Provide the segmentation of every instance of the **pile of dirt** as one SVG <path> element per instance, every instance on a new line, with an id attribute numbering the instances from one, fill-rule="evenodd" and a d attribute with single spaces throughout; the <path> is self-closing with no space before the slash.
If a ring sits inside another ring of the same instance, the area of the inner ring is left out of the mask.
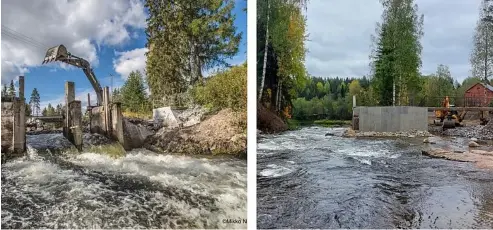
<path id="1" fill-rule="evenodd" d="M 164 127 L 156 133 L 153 137 L 149 138 L 146 144 L 146 148 L 154 151 L 183 154 L 208 154 L 210 155 L 225 154 L 241 156 L 246 156 L 246 142 L 247 138 L 246 133 L 239 125 L 242 116 L 230 109 L 224 109 L 200 123 L 191 127 L 169 129 Z"/>
<path id="2" fill-rule="evenodd" d="M 257 128 L 263 132 L 268 133 L 277 133 L 282 132 L 287 130 L 288 128 L 287 124 L 279 117 L 277 115 L 266 108 L 259 103 L 257 103 Z"/>

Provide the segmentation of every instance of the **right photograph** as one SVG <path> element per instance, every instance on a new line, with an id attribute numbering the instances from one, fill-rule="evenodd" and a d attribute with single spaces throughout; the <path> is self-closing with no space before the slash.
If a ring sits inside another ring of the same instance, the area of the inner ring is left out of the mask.
<path id="1" fill-rule="evenodd" d="M 493 227 L 493 6 L 493 0 L 373 0 L 257 0 L 257 228 L 262 229 L 352 228 L 393 229 L 399 228 L 432 229 L 489 229 Z"/>

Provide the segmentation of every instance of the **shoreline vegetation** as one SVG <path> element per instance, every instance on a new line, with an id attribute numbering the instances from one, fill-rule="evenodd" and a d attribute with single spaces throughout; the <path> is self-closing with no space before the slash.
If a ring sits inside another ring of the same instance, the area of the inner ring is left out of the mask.
<path id="1" fill-rule="evenodd" d="M 346 127 L 351 125 L 351 121 L 349 120 L 332 120 L 328 119 L 308 120 L 303 120 L 289 119 L 288 121 L 287 119 L 288 129 L 290 130 L 294 130 L 299 129 L 306 126 L 312 126 L 333 127 Z"/>

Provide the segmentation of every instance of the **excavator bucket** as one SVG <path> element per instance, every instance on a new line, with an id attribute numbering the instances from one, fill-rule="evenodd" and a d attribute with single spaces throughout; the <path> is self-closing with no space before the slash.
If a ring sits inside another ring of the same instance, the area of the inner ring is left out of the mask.
<path id="1" fill-rule="evenodd" d="M 47 50 L 44 60 L 42 63 L 43 64 L 49 63 L 50 62 L 57 61 L 61 59 L 65 59 L 68 58 L 69 54 L 67 51 L 66 47 L 64 45 L 60 45 L 51 48 Z"/>

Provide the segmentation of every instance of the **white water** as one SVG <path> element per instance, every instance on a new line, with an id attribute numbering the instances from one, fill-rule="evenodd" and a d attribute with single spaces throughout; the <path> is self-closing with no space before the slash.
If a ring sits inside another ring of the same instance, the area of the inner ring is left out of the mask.
<path id="1" fill-rule="evenodd" d="M 77 155 L 58 157 L 54 160 L 37 154 L 35 149 L 30 148 L 28 156 L 6 163 L 2 167 L 2 228 L 229 228 L 246 228 L 246 223 L 225 223 L 223 219 L 246 219 L 246 162 L 239 160 L 201 159 L 183 156 L 161 155 L 145 150 L 132 151 L 124 157 L 113 159 L 107 156 L 88 152 Z"/>

